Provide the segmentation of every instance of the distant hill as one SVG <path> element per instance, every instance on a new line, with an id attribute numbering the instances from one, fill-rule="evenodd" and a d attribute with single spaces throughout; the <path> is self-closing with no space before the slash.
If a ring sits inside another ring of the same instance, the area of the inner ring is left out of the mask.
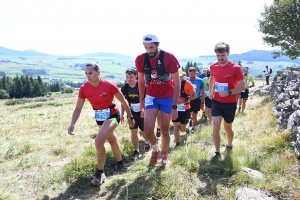
<path id="1" fill-rule="evenodd" d="M 243 60 L 252 62 L 254 61 L 273 62 L 281 62 L 279 61 L 288 62 L 293 62 L 299 64 L 300 64 L 300 59 L 292 60 L 288 57 L 286 56 L 282 56 L 275 59 L 272 56 L 272 51 L 260 50 L 252 50 L 247 52 L 239 54 L 230 54 L 229 59 L 235 62 L 237 62 Z M 212 57 L 210 56 L 199 56 L 199 58 L 208 57 Z"/>
<path id="2" fill-rule="evenodd" d="M 41 53 L 32 49 L 30 49 L 23 51 L 13 50 L 3 47 L 0 46 L 0 56 L 49 56 L 49 54 Z"/>
<path id="3" fill-rule="evenodd" d="M 41 56 L 56 56 L 54 55 L 42 53 L 32 49 L 30 49 L 23 51 L 14 50 L 3 47 L 0 46 L 0 56 Z M 102 57 L 106 58 L 125 59 L 135 59 L 130 56 L 116 53 L 106 52 L 96 52 L 98 53 L 93 53 L 76 56 L 60 56 L 61 58 L 70 59 L 74 59 L 74 58 L 78 59 L 80 57 Z"/>

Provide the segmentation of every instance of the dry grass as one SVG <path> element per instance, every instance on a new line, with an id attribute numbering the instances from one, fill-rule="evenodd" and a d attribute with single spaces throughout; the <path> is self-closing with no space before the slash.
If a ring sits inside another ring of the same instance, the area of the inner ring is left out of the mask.
<path id="1" fill-rule="evenodd" d="M 148 165 L 150 153 L 144 154 L 142 159 L 135 162 L 127 161 L 127 167 L 121 174 L 114 176 L 108 176 L 108 180 L 100 187 L 90 187 L 89 183 L 92 173 L 89 169 L 94 167 L 96 159 L 93 150 L 93 138 L 97 132 L 97 127 L 93 118 L 93 111 L 87 101 L 76 125 L 74 136 L 67 135 L 67 130 L 76 101 L 76 95 L 69 96 L 56 96 L 52 103 L 61 104 L 62 106 L 47 105 L 35 108 L 16 106 L 9 107 L 3 105 L 4 101 L 0 101 L 0 150 L 0 199 L 218 199 L 234 199 L 236 189 L 243 186 L 251 186 L 280 192 L 282 198 L 288 197 L 290 198 L 299 197 L 300 185 L 299 176 L 292 175 L 287 169 L 298 165 L 291 149 L 285 140 L 286 133 L 279 132 L 276 127 L 276 120 L 272 114 L 272 105 L 266 97 L 253 96 L 249 99 L 245 114 L 237 116 L 233 125 L 235 133 L 234 148 L 232 154 L 226 156 L 224 146 L 220 149 L 223 155 L 220 163 L 210 163 L 210 157 L 214 150 L 211 134 L 211 126 L 200 120 L 202 130 L 188 138 L 182 135 L 185 145 L 179 149 L 173 149 L 173 135 L 171 141 L 170 158 L 172 162 L 172 168 L 168 170 L 162 170 L 160 166 L 152 167 Z M 123 153 L 132 151 L 128 141 L 130 137 L 128 126 L 124 124 L 117 128 L 116 133 L 122 145 Z M 263 171 L 264 179 L 259 181 L 247 177 L 240 169 L 244 166 Z M 76 160 L 78 165 L 85 166 L 74 179 L 69 179 L 64 170 L 67 166 L 71 168 Z M 222 130 L 222 145 L 226 144 L 226 136 Z M 36 104 L 31 102 L 25 106 Z M 108 153 L 112 154 L 108 146 Z M 112 160 L 112 155 L 107 157 Z"/>

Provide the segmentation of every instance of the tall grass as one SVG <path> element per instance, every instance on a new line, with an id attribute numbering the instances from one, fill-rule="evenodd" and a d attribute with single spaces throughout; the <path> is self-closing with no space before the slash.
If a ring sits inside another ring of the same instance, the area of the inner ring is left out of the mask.
<path id="1" fill-rule="evenodd" d="M 122 150 L 122 156 L 127 166 L 119 174 L 112 176 L 111 167 L 116 161 L 111 151 L 109 143 L 105 143 L 107 154 L 105 170 L 108 180 L 100 187 L 91 187 L 89 183 L 97 167 L 96 152 L 94 145 L 94 138 L 98 132 L 98 128 L 95 122 L 93 112 L 88 103 L 84 105 L 81 115 L 76 124 L 73 136 L 67 134 L 67 130 L 77 98 L 73 95 L 68 96 L 58 97 L 43 104 L 39 107 L 35 107 L 36 101 L 27 102 L 25 106 L 15 107 L 6 106 L 1 102 L 0 125 L 0 173 L 4 176 L 0 176 L 0 199 L 127 199 L 235 199 L 235 191 L 241 187 L 250 187 L 269 190 L 277 195 L 276 198 L 289 199 L 297 199 L 300 195 L 300 187 L 299 174 L 295 173 L 297 161 L 291 147 L 286 141 L 286 135 L 276 129 L 276 120 L 272 113 L 272 104 L 269 97 L 262 97 L 256 96 L 250 97 L 244 114 L 237 115 L 233 124 L 235 134 L 232 151 L 225 151 L 226 137 L 222 124 L 221 133 L 221 160 L 212 162 L 211 157 L 214 150 L 212 138 L 212 124 L 199 120 L 202 128 L 190 137 L 181 132 L 182 145 L 180 148 L 173 148 L 173 135 L 171 135 L 170 153 L 171 169 L 163 170 L 160 163 L 154 167 L 148 165 L 151 153 L 142 153 L 141 158 L 135 161 L 131 158 L 133 147 L 130 141 L 130 129 L 124 124 L 120 124 L 115 132 Z M 258 180 L 247 176 L 242 170 L 243 166 L 262 172 L 263 178 Z M 143 149 L 141 138 L 140 149 Z"/>

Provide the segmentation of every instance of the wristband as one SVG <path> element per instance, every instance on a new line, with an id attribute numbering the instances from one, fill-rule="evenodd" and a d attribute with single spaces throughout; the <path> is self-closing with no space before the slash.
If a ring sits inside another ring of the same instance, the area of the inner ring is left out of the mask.
<path id="1" fill-rule="evenodd" d="M 128 119 L 129 121 L 134 119 L 134 117 L 132 116 L 130 117 L 128 117 Z"/>

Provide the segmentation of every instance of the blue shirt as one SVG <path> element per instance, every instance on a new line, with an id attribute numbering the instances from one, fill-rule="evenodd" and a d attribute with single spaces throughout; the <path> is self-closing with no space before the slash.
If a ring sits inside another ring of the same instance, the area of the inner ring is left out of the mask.
<path id="1" fill-rule="evenodd" d="M 202 95 L 201 90 L 204 89 L 204 84 L 203 80 L 197 77 L 194 77 L 196 78 L 192 80 L 188 77 L 187 76 L 186 80 L 189 80 L 192 84 L 196 92 L 197 98 L 201 100 Z"/>
<path id="2" fill-rule="evenodd" d="M 198 76 L 201 80 L 202 79 L 206 77 L 204 73 L 203 73 Z"/>

